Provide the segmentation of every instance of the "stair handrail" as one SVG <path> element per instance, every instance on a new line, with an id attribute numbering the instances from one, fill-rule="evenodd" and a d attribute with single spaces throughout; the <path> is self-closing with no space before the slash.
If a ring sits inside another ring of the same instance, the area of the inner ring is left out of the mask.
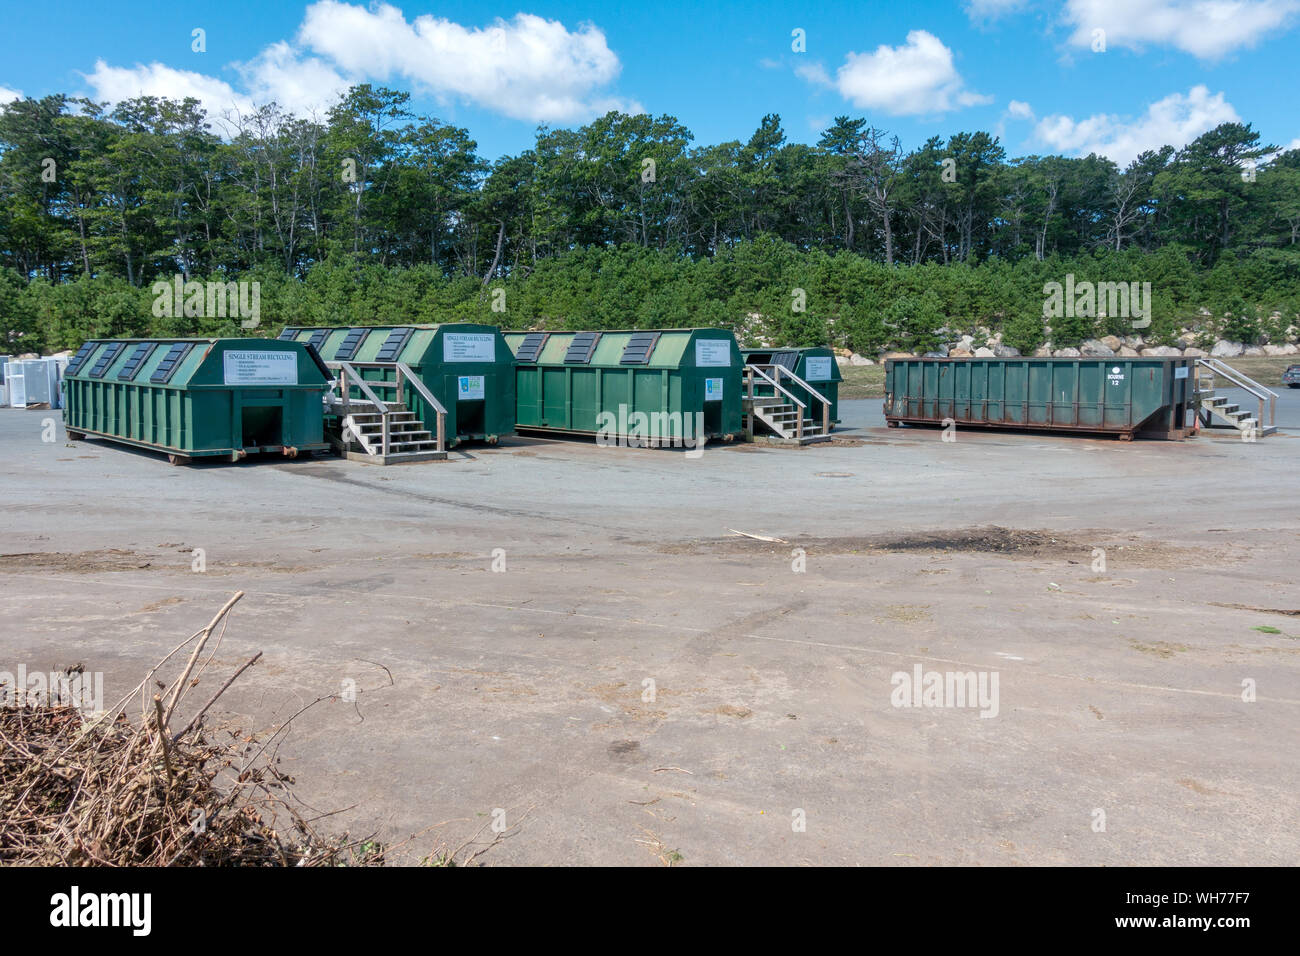
<path id="1" fill-rule="evenodd" d="M 747 371 L 755 372 L 767 382 L 783 394 L 802 410 L 808 406 L 780 384 L 778 380 L 772 378 L 763 372 L 762 368 L 780 368 L 780 366 L 762 366 L 755 364 L 747 364 L 745 367 Z M 746 397 L 754 399 L 752 375 L 748 380 L 748 393 Z"/>
<path id="2" fill-rule="evenodd" d="M 796 433 L 796 440 L 803 442 L 804 412 L 808 406 L 796 397 L 779 383 L 780 371 L 777 372 L 777 378 L 773 379 L 764 372 L 762 368 L 780 369 L 782 366 L 749 364 L 745 366 L 747 372 L 755 372 L 776 389 L 787 397 L 799 410 L 795 413 L 796 417 L 795 427 Z M 748 390 L 748 397 L 752 402 L 754 398 L 753 389 L 753 378 L 751 373 L 747 376 Z"/>
<path id="3" fill-rule="evenodd" d="M 395 363 L 399 376 L 404 376 L 406 380 L 436 412 L 437 416 L 436 429 L 436 451 L 445 452 L 445 417 L 447 413 L 446 409 L 408 365 L 400 361 Z"/>
<path id="4" fill-rule="evenodd" d="M 342 416 L 345 423 L 350 416 L 350 386 L 354 385 L 359 388 L 365 398 L 373 404 L 381 416 L 382 455 L 388 455 L 390 448 L 390 410 L 388 404 L 379 399 L 371 386 L 349 362 L 328 363 L 329 367 L 337 367 L 341 374 L 338 383 L 341 396 Z M 354 426 L 350 426 L 363 447 L 369 452 L 369 447 L 361 437 L 359 432 Z M 376 382 L 375 385 L 392 384 Z"/>
<path id="5" fill-rule="evenodd" d="M 1269 414 L 1268 426 L 1275 426 L 1276 403 L 1278 395 L 1263 385 L 1214 357 L 1197 357 L 1197 363 L 1208 368 L 1216 374 L 1221 374 L 1231 382 L 1260 401 L 1258 423 L 1261 428 L 1264 424 L 1265 408 L 1267 406 Z"/>
<path id="6" fill-rule="evenodd" d="M 781 365 L 776 365 L 778 380 L 781 374 L 786 374 L 809 394 L 822 403 L 822 434 L 830 434 L 830 423 L 829 418 L 831 403 L 829 399 L 823 395 L 814 387 L 791 370 Z"/>

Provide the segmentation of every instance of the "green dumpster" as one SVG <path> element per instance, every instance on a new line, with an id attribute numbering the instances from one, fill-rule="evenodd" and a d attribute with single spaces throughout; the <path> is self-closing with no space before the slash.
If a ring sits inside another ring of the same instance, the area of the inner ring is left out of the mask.
<path id="1" fill-rule="evenodd" d="M 1194 402 L 1194 358 L 1114 358 L 892 359 L 886 362 L 884 413 L 890 428 L 904 423 L 957 424 L 996 428 L 1037 429 L 1112 434 L 1126 440 L 1139 436 L 1181 440 L 1193 431 L 1186 423 Z"/>
<path id="2" fill-rule="evenodd" d="M 841 421 L 838 415 L 838 387 L 843 378 L 832 350 L 824 347 L 793 348 L 742 349 L 745 365 L 756 365 L 766 370 L 767 366 L 778 365 L 807 382 L 817 392 L 830 402 L 830 422 L 837 424 Z M 780 384 L 808 406 L 807 414 L 817 421 L 821 418 L 821 403 L 809 396 L 805 388 L 782 375 Z M 776 391 L 759 378 L 755 387 L 755 394 L 760 397 L 772 397 Z M 775 374 L 767 372 L 770 377 L 777 378 Z"/>
<path id="3" fill-rule="evenodd" d="M 514 358 L 496 326 L 461 323 L 408 326 L 371 326 L 319 328 L 286 327 L 279 338 L 310 344 L 331 368 L 347 361 L 365 381 L 396 381 L 396 362 L 404 363 L 446 409 L 445 426 L 448 447 L 469 440 L 485 440 L 491 443 L 514 432 L 515 399 Z M 416 389 L 408 386 L 401 401 L 419 418 L 429 432 L 436 433 L 438 416 Z M 350 394 L 354 400 L 363 397 L 355 387 Z M 393 394 L 390 390 L 379 393 L 383 401 Z"/>
<path id="4" fill-rule="evenodd" d="M 516 359 L 517 425 L 521 429 L 593 434 L 649 445 L 692 445 L 698 436 L 729 441 L 743 434 L 742 411 L 743 361 L 731 331 L 707 328 L 647 331 L 553 332 L 509 332 L 504 335 Z"/>
<path id="5" fill-rule="evenodd" d="M 64 419 L 69 438 L 77 440 L 89 435 L 168 453 L 174 464 L 198 457 L 229 456 L 233 461 L 257 452 L 279 452 L 289 456 L 329 448 L 323 437 L 323 394 L 328 387 L 331 374 L 314 353 L 301 344 L 267 339 L 117 339 L 86 341 L 71 359 L 64 376 Z"/>

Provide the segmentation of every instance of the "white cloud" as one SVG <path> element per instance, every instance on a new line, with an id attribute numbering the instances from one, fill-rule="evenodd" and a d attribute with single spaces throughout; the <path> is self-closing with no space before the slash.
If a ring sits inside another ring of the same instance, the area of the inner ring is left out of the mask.
<path id="1" fill-rule="evenodd" d="M 1035 118 L 1035 114 L 1031 106 L 1026 102 L 1012 99 L 1008 104 L 1007 111 L 1007 115 L 1016 119 L 1020 119 L 1031 120 Z"/>
<path id="2" fill-rule="evenodd" d="M 991 102 L 993 98 L 965 90 L 964 82 L 954 66 L 952 51 L 935 36 L 924 30 L 914 30 L 908 33 L 906 43 L 897 47 L 881 45 L 872 53 L 849 53 L 836 75 L 835 84 L 841 94 L 859 108 L 874 109 L 893 115 L 935 114 L 966 106 Z M 806 79 L 815 81 L 817 77 L 801 74 Z"/>
<path id="3" fill-rule="evenodd" d="M 594 97 L 595 91 L 616 79 L 622 67 L 617 57 L 608 47 L 604 33 L 591 22 L 571 31 L 558 21 L 518 12 L 512 20 L 496 19 L 490 27 L 474 28 L 425 14 L 408 23 L 400 10 L 383 2 L 368 9 L 332 0 L 321 0 L 308 8 L 298 35 L 299 44 L 334 62 L 347 75 L 385 81 L 397 77 L 417 84 L 442 97 L 459 97 L 515 118 L 546 122 L 583 119 L 614 102 L 607 97 Z"/>
<path id="4" fill-rule="evenodd" d="M 1150 105 L 1142 116 L 1134 120 L 1126 120 L 1112 114 L 1096 114 L 1080 121 L 1058 113 L 1045 117 L 1035 127 L 1035 137 L 1058 151 L 1084 155 L 1095 153 L 1106 156 L 1123 167 L 1143 151 L 1166 145 L 1181 147 L 1206 131 L 1226 122 L 1240 122 L 1240 117 L 1221 92 L 1212 95 L 1204 85 L 1197 85 L 1184 94 L 1174 93 Z"/>
<path id="5" fill-rule="evenodd" d="M 1300 0 L 1067 0 L 1063 16 L 1066 22 L 1076 27 L 1069 41 L 1077 46 L 1092 48 L 1094 29 L 1104 30 L 1107 47 L 1123 47 L 1139 50 L 1147 44 L 1172 46 L 1202 59 L 1217 59 L 1238 48 L 1252 46 L 1265 35 L 1283 26 L 1300 10 Z"/>
<path id="6" fill-rule="evenodd" d="M 798 65 L 795 69 L 795 74 L 808 82 L 817 85 L 831 87 L 834 83 L 823 65 L 819 61 Z"/>
<path id="7" fill-rule="evenodd" d="M 270 45 L 251 61 L 234 65 L 253 100 L 259 103 L 274 101 L 289 112 L 302 115 L 323 111 L 351 86 L 350 82 L 332 66 L 315 57 L 300 58 L 288 43 L 282 41 Z"/>
<path id="8" fill-rule="evenodd" d="M 1300 150 L 1300 136 L 1292 140 L 1287 144 L 1280 147 L 1277 151 L 1264 156 L 1262 162 L 1271 162 L 1279 156 L 1293 150 Z"/>
<path id="9" fill-rule="evenodd" d="M 154 63 L 121 68 L 99 60 L 87 78 L 94 99 L 113 103 L 139 94 L 178 98 L 195 95 L 215 117 L 234 109 L 241 113 L 272 100 L 298 114 L 318 112 L 354 83 L 372 82 L 411 87 L 445 102 L 462 100 L 513 118 L 539 122 L 581 121 L 612 109 L 641 113 L 640 104 L 600 92 L 618 77 L 622 66 L 598 27 L 588 22 L 571 31 L 562 22 L 522 13 L 484 27 L 466 27 L 446 19 L 422 14 L 409 23 L 400 9 L 384 2 L 367 7 L 329 0 L 308 5 L 295 39 L 270 44 L 249 62 L 229 64 L 239 80 L 239 89 L 220 78 Z"/>
<path id="10" fill-rule="evenodd" d="M 965 6 L 969 18 L 976 21 L 996 19 L 1002 16 L 1019 10 L 1027 4 L 1028 0 L 968 0 Z"/>
<path id="11" fill-rule="evenodd" d="M 20 90 L 12 89 L 4 86 L 0 86 L 0 104 L 6 104 L 16 99 L 22 99 L 23 95 Z"/>
<path id="12" fill-rule="evenodd" d="M 175 69 L 158 62 L 129 68 L 112 66 L 102 59 L 95 62 L 94 72 L 84 75 L 93 92 L 93 100 L 114 104 L 133 97 L 146 96 L 164 97 L 177 100 L 193 97 L 201 102 L 211 118 L 220 117 L 231 111 L 242 113 L 250 112 L 253 108 L 252 99 L 238 93 L 225 81 L 196 72 Z"/>

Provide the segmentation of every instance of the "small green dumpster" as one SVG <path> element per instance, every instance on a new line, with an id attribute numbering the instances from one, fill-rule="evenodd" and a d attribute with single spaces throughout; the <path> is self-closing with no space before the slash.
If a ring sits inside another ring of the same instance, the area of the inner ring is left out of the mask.
<path id="1" fill-rule="evenodd" d="M 279 338 L 310 344 L 331 368 L 346 362 L 366 381 L 396 382 L 396 363 L 404 363 L 446 409 L 445 426 L 448 447 L 467 440 L 485 440 L 491 443 L 514 432 L 515 400 L 514 357 L 496 326 L 461 323 L 408 326 L 369 326 L 321 328 L 286 327 Z M 431 433 L 437 430 L 437 414 L 415 388 L 407 387 L 401 399 Z M 350 394 L 354 400 L 362 397 L 355 387 Z M 385 401 L 392 391 L 380 394 Z"/>
<path id="2" fill-rule="evenodd" d="M 69 438 L 76 440 L 88 435 L 168 453 L 174 464 L 198 457 L 229 456 L 233 461 L 257 452 L 279 452 L 294 458 L 299 452 L 324 450 L 322 397 L 329 384 L 330 372 L 312 351 L 301 344 L 266 339 L 118 339 L 86 341 L 70 360 L 64 376 L 64 419 Z"/>
<path id="3" fill-rule="evenodd" d="M 1187 416 L 1194 403 L 1194 358 L 1111 357 L 1107 358 L 1048 358 L 968 359 L 926 358 L 886 360 L 884 413 L 890 428 L 905 423 L 945 424 L 949 420 L 956 424 L 998 428 L 1037 429 L 1112 434 L 1126 440 L 1138 436 L 1181 440 L 1192 432 Z"/>
<path id="4" fill-rule="evenodd" d="M 824 347 L 793 348 L 742 349 L 745 365 L 755 365 L 766 370 L 766 366 L 777 365 L 807 382 L 817 392 L 830 402 L 830 422 L 837 424 L 841 421 L 838 415 L 838 387 L 843 378 L 832 350 Z M 814 420 L 820 420 L 821 404 L 807 394 L 807 390 L 783 375 L 780 383 L 810 408 L 809 413 Z M 756 396 L 773 397 L 775 390 L 759 379 L 755 387 Z"/>
<path id="5" fill-rule="evenodd" d="M 645 331 L 555 332 L 509 332 L 504 335 L 516 359 L 517 425 L 521 429 L 594 434 L 650 445 L 692 445 L 698 436 L 729 441 L 743 434 L 742 409 L 743 362 L 733 334 L 721 328 Z"/>

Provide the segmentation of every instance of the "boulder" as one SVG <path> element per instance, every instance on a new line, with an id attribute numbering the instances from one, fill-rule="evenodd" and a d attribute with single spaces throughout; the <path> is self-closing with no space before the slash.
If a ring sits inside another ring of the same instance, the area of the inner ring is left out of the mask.
<path id="1" fill-rule="evenodd" d="M 1262 347 L 1251 346 L 1244 349 L 1242 355 L 1245 357 L 1262 357 L 1267 354 Z"/>
<path id="2" fill-rule="evenodd" d="M 1170 346 L 1151 346 L 1141 350 L 1142 357 L 1181 357 L 1182 351 L 1178 348 Z"/>
<path id="3" fill-rule="evenodd" d="M 1125 336 L 1122 341 L 1122 344 L 1132 349 L 1140 349 L 1146 344 L 1144 338 L 1139 334 L 1134 336 Z"/>
<path id="4" fill-rule="evenodd" d="M 1057 349 L 1053 352 L 1054 357 L 1080 357 L 1081 353 L 1079 349 L 1071 347 Z"/>
<path id="5" fill-rule="evenodd" d="M 1017 348 L 1005 345 L 1000 342 L 992 345 L 991 348 L 995 356 L 999 358 L 1007 358 L 1020 357 L 1021 353 Z"/>
<path id="6" fill-rule="evenodd" d="M 1121 357 L 1139 357 L 1139 351 L 1126 345 L 1121 345 L 1116 354 Z"/>
<path id="7" fill-rule="evenodd" d="M 913 353 L 900 351 L 889 351 L 880 356 L 881 361 L 892 359 L 909 359 L 915 357 Z"/>
<path id="8" fill-rule="evenodd" d="M 1193 346 L 1183 349 L 1183 357 L 1190 358 L 1205 358 L 1207 353 L 1202 350 Z"/>
<path id="9" fill-rule="evenodd" d="M 1124 343 L 1119 337 L 1112 335 L 1107 335 L 1100 338 L 1099 342 L 1114 352 L 1121 348 Z"/>
<path id="10" fill-rule="evenodd" d="M 975 350 L 974 357 L 985 358 L 992 358 L 996 357 L 996 353 L 992 349 L 985 347 L 980 347 Z"/>
<path id="11" fill-rule="evenodd" d="M 849 359 L 849 363 L 854 366 L 870 366 L 876 364 L 874 360 L 865 357 L 857 353 L 853 353 Z"/>
<path id="12" fill-rule="evenodd" d="M 960 338 L 956 343 L 956 347 L 968 351 L 972 350 L 974 347 L 974 337 L 968 334 L 964 334 Z"/>
<path id="13" fill-rule="evenodd" d="M 1296 346 L 1288 344 L 1284 345 L 1274 345 L 1270 344 L 1263 347 L 1265 354 L 1269 356 L 1287 356 L 1295 354 L 1297 351 Z"/>
<path id="14" fill-rule="evenodd" d="M 1042 345 L 1037 348 L 1034 353 L 1034 357 L 1040 358 L 1047 357 L 1051 357 L 1053 353 L 1051 347 L 1048 345 Z"/>
<path id="15" fill-rule="evenodd" d="M 1245 348 L 1241 343 L 1224 340 L 1218 340 L 1211 350 L 1212 357 L 1228 358 L 1241 356 Z"/>
<path id="16" fill-rule="evenodd" d="M 948 357 L 953 358 L 967 358 L 972 357 L 972 351 L 964 348 L 953 348 L 948 351 Z"/>
<path id="17" fill-rule="evenodd" d="M 1087 357 L 1109 357 L 1115 355 L 1115 350 L 1099 340 L 1091 339 L 1083 342 L 1079 350 L 1081 355 Z"/>
<path id="18" fill-rule="evenodd" d="M 1198 337 L 1194 332 L 1189 331 L 1185 331 L 1179 335 L 1177 340 L 1180 345 L 1185 348 L 1194 345 Z"/>
<path id="19" fill-rule="evenodd" d="M 941 347 L 940 349 L 924 353 L 923 358 L 945 358 L 949 357 L 950 353 L 947 347 Z"/>

